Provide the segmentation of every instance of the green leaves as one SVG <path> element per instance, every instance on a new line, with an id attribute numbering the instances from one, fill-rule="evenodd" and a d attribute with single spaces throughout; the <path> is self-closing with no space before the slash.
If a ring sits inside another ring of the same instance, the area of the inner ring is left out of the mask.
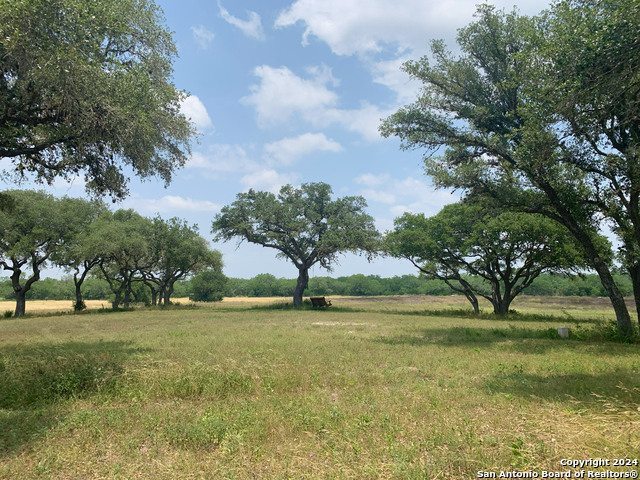
<path id="1" fill-rule="evenodd" d="M 437 215 L 427 218 L 422 214 L 406 213 L 395 220 L 395 229 L 387 234 L 385 242 L 387 252 L 392 256 L 409 260 L 427 277 L 444 280 L 453 288 L 465 294 L 477 308 L 476 293 L 493 302 L 495 313 L 507 313 L 510 301 L 543 272 L 565 272 L 576 271 L 585 267 L 583 252 L 576 245 L 566 228 L 540 215 L 511 212 L 498 208 L 489 201 L 446 205 Z M 492 296 L 483 294 L 484 289 L 466 282 L 464 276 L 479 276 L 491 286 Z"/>
<path id="2" fill-rule="evenodd" d="M 278 250 L 280 256 L 287 258 L 299 268 L 307 269 L 316 263 L 330 270 L 339 253 L 349 251 L 354 253 L 361 252 L 371 257 L 378 251 L 379 235 L 374 226 L 372 217 L 363 212 L 367 202 L 361 197 L 347 197 L 331 200 L 331 187 L 324 183 L 309 183 L 298 188 L 288 185 L 283 187 L 277 197 L 269 192 L 257 192 L 252 190 L 237 195 L 237 199 L 232 205 L 224 207 L 212 223 L 212 232 L 217 240 L 228 241 L 235 238 Z"/>
<path id="3" fill-rule="evenodd" d="M 51 183 L 56 176 L 71 177 L 84 172 L 89 191 L 99 195 L 109 194 L 120 199 L 128 193 L 122 169 L 126 164 L 142 177 L 156 176 L 168 183 L 175 168 L 182 166 L 186 160 L 195 131 L 179 110 L 180 101 L 186 96 L 171 83 L 172 63 L 176 50 L 159 8 L 150 0 L 104 0 L 88 2 L 77 0 L 0 0 L 0 64 L 3 74 L 0 79 L 0 156 L 12 158 L 15 176 L 33 173 L 38 180 Z"/>

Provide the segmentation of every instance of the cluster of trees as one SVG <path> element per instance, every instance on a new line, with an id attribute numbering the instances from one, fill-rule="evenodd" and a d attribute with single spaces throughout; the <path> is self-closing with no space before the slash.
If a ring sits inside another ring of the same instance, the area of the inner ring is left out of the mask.
<path id="1" fill-rule="evenodd" d="M 211 270 L 222 276 L 222 256 L 220 252 L 210 249 L 207 241 L 199 235 L 197 227 L 192 227 L 179 218 L 163 219 L 159 217 L 146 218 L 131 210 L 109 211 L 102 202 L 65 197 L 58 198 L 40 191 L 5 191 L 5 198 L 10 199 L 10 207 L 0 210 L 0 266 L 11 273 L 10 279 L 16 302 L 15 317 L 24 314 L 27 293 L 40 278 L 40 272 L 45 265 L 52 264 L 71 271 L 74 284 L 76 310 L 84 309 L 83 286 L 88 276 L 92 275 L 105 281 L 113 294 L 112 308 L 118 308 L 122 303 L 126 307 L 140 296 L 140 285 L 144 285 L 150 294 L 152 304 L 162 303 L 168 304 L 177 282 L 189 276 Z"/>
<path id="2" fill-rule="evenodd" d="M 554 4 L 549 11 L 533 18 L 500 11 L 489 5 L 478 6 L 476 21 L 458 31 L 458 55 L 451 53 L 442 41 L 433 41 L 431 55 L 405 64 L 403 69 L 424 85 L 415 103 L 404 107 L 383 122 L 380 132 L 385 136 L 398 136 L 406 149 L 424 149 L 426 170 L 438 187 L 462 190 L 468 198 L 489 196 L 511 211 L 542 215 L 567 229 L 584 254 L 587 266 L 597 272 L 615 310 L 620 335 L 632 335 L 631 319 L 621 291 L 612 276 L 618 260 L 631 278 L 637 310 L 640 314 L 640 7 L 637 0 L 565 0 Z M 616 260 L 598 233 L 603 221 L 613 230 L 620 242 Z"/>
<path id="3" fill-rule="evenodd" d="M 422 214 L 406 213 L 395 220 L 395 230 L 387 234 L 385 241 L 387 250 L 392 256 L 409 260 L 427 277 L 443 281 L 453 290 L 466 296 L 477 314 L 479 312 L 478 295 L 492 302 L 495 314 L 506 314 L 514 298 L 532 284 L 538 276 L 545 272 L 570 274 L 582 271 L 586 266 L 583 253 L 566 228 L 540 215 L 506 211 L 487 199 L 475 197 L 473 202 L 463 202 L 446 206 L 435 216 L 427 218 Z M 469 281 L 470 276 L 482 279 L 481 283 Z M 486 285 L 490 286 L 488 293 Z"/>
<path id="4" fill-rule="evenodd" d="M 631 279 L 637 310 L 640 314 L 640 9 L 637 0 L 562 0 L 536 18 L 480 5 L 474 22 L 458 32 L 458 56 L 448 51 L 443 41 L 433 41 L 431 57 L 405 63 L 404 70 L 424 84 L 419 99 L 383 121 L 381 134 L 400 137 L 404 149 L 426 149 L 425 165 L 436 186 L 465 191 L 465 200 L 430 219 L 410 213 L 396 220 L 395 228 L 383 241 L 359 196 L 331 200 L 331 187 L 322 183 L 283 187 L 279 195 L 249 190 L 215 217 L 212 227 L 216 240 L 244 240 L 274 249 L 297 267 L 298 277 L 293 292 L 294 305 L 301 302 L 313 264 L 329 270 L 342 252 L 362 253 L 371 258 L 380 252 L 411 261 L 427 278 L 439 280 L 464 295 L 477 309 L 477 295 L 490 299 L 497 314 L 506 312 L 511 301 L 545 272 L 564 273 L 586 268 L 595 270 L 614 307 L 621 335 L 632 335 L 631 317 L 614 276 L 618 262 Z M 122 166 L 130 166 L 138 176 L 156 175 L 168 182 L 175 168 L 184 164 L 195 129 L 178 110 L 185 95 L 171 84 L 171 65 L 177 49 L 153 0 L 102 0 L 90 3 L 67 0 L 0 1 L 0 105 L 0 157 L 8 158 L 18 179 L 31 172 L 41 182 L 84 173 L 89 191 L 122 199 L 128 192 Z M 130 302 L 137 285 L 145 285 L 153 298 L 168 302 L 176 282 L 197 271 L 222 265 L 219 254 L 208 250 L 198 232 L 179 220 L 145 219 L 131 211 L 108 212 L 99 202 L 52 198 L 42 192 L 1 192 L 0 197 L 0 266 L 11 273 L 17 315 L 24 313 L 24 298 L 48 261 L 73 271 L 78 309 L 82 307 L 81 287 L 89 272 L 110 284 L 115 304 Z M 198 295 L 212 299 L 222 276 L 212 273 L 198 285 Z M 617 254 L 599 233 L 606 222 L 621 242 Z M 467 278 L 480 278 L 492 290 L 488 293 Z M 33 274 L 23 278 L 25 267 Z"/>

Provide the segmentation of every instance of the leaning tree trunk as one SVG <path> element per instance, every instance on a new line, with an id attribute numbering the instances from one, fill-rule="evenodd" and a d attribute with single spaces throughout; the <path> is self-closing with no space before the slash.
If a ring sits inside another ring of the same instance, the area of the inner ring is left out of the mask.
<path id="1" fill-rule="evenodd" d="M 640 327 L 640 264 L 636 264 L 628 268 L 631 277 L 634 295 L 636 310 L 638 317 L 638 322 Z"/>
<path id="2" fill-rule="evenodd" d="M 609 270 L 608 266 L 604 265 L 600 258 L 595 258 L 594 267 L 600 278 L 600 280 L 612 303 L 616 316 L 619 333 L 624 337 L 630 337 L 633 332 L 630 315 L 623 296 L 615 282 Z"/>
<path id="3" fill-rule="evenodd" d="M 602 259 L 589 234 L 585 231 L 564 206 L 558 194 L 552 186 L 548 183 L 544 182 L 539 185 L 551 201 L 551 203 L 557 211 L 557 215 L 550 215 L 544 212 L 540 212 L 559 222 L 565 226 L 582 246 L 587 257 L 596 271 L 615 311 L 619 334 L 624 337 L 630 337 L 633 332 L 630 315 L 623 296 L 614 281 L 608 265 Z"/>
<path id="4" fill-rule="evenodd" d="M 309 280 L 308 269 L 307 267 L 300 267 L 299 270 L 299 274 L 296 286 L 293 295 L 293 300 L 294 306 L 298 306 L 302 304 L 303 292 L 307 288 Z"/>
<path id="5" fill-rule="evenodd" d="M 78 270 L 76 270 L 73 277 L 75 288 L 76 304 L 75 302 L 74 309 L 76 311 L 80 311 L 86 309 L 86 306 L 83 297 L 81 288 L 84 281 L 89 270 L 85 270 L 82 275 L 78 278 Z"/>

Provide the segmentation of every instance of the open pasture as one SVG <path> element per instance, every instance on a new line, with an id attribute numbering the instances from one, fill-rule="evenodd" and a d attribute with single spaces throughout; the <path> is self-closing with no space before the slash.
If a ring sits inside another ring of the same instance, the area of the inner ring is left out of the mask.
<path id="1" fill-rule="evenodd" d="M 246 302 L 227 302 L 205 307 L 0 320 L 0 478 L 104 479 L 256 478 L 293 479 L 450 479 L 477 478 L 478 470 L 565 471 L 560 459 L 637 458 L 640 450 L 638 411 L 640 359 L 636 345 L 557 338 L 553 331 L 570 318 L 557 310 L 558 321 L 538 318 L 486 319 L 416 315 L 425 305 L 415 300 L 338 300 L 327 310 L 282 310 Z M 594 321 L 573 314 L 568 327 L 577 332 L 599 327 Z M 448 300 L 439 309 L 464 307 Z"/>
<path id="2" fill-rule="evenodd" d="M 585 317 L 614 319 L 615 315 L 609 299 L 605 297 L 531 296 L 522 295 L 516 298 L 511 307 L 521 313 L 530 314 L 554 315 L 570 319 L 574 317 Z M 363 297 L 343 296 L 328 296 L 339 306 L 391 311 L 399 310 L 416 311 L 425 310 L 470 309 L 469 303 L 463 295 L 443 296 L 413 295 L 402 295 L 398 296 Z M 217 308 L 226 307 L 245 307 L 290 302 L 291 298 L 277 297 L 225 297 L 220 303 L 212 304 L 203 303 L 198 305 L 205 307 Z M 58 312 L 72 312 L 74 303 L 70 300 L 27 300 L 26 313 L 31 314 Z M 85 300 L 88 310 L 108 309 L 112 304 L 107 300 Z M 13 311 L 15 307 L 15 301 L 0 301 L 0 312 Z M 479 300 L 481 309 L 486 312 L 493 311 L 490 303 L 481 297 Z M 189 298 L 173 298 L 172 301 L 184 305 L 190 303 Z M 636 311 L 633 299 L 629 297 L 626 301 L 630 312 Z"/>

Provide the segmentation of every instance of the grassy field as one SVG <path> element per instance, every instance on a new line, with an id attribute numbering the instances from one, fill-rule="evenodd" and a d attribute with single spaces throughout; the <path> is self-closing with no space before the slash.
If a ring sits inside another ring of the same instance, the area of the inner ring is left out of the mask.
<path id="1" fill-rule="evenodd" d="M 0 478 L 107 479 L 232 479 L 392 479 L 430 479 L 477 478 L 477 471 L 567 471 L 560 459 L 639 458 L 639 433 L 640 361 L 638 346 L 594 340 L 608 325 L 587 317 L 609 318 L 606 303 L 577 304 L 550 299 L 537 303 L 525 298 L 514 307 L 526 313 L 557 314 L 558 318 L 524 315 L 507 318 L 472 318 L 454 310 L 466 306 L 460 298 L 393 297 L 385 299 L 334 299 L 334 307 L 323 311 L 275 309 L 266 301 L 231 300 L 212 306 L 0 320 Z M 560 340 L 554 329 L 569 325 L 572 337 Z M 439 315 L 423 315 L 425 309 L 440 310 Z M 615 472 L 632 468 L 608 467 Z"/>

